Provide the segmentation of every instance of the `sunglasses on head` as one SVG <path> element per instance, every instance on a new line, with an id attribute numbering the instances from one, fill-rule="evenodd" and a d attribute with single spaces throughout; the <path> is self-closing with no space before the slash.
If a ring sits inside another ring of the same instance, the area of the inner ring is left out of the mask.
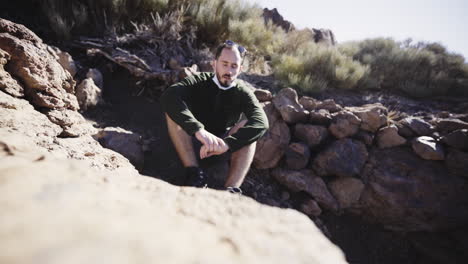
<path id="1" fill-rule="evenodd" d="M 233 42 L 235 41 L 230 40 L 226 40 L 224 44 L 228 47 L 230 47 L 237 46 L 238 50 L 241 53 L 239 54 L 243 54 L 247 52 L 246 48 L 245 48 L 237 43 Z"/>

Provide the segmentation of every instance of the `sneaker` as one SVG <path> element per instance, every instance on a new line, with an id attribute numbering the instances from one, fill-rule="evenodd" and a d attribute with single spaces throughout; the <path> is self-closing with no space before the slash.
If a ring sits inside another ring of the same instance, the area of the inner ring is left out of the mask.
<path id="1" fill-rule="evenodd" d="M 241 188 L 237 187 L 227 187 L 226 190 L 231 193 L 242 195 L 242 191 Z"/>
<path id="2" fill-rule="evenodd" d="M 190 186 L 198 187 L 201 188 L 201 187 L 206 188 L 207 186 L 207 176 L 206 174 L 201 168 L 197 167 L 187 167 L 186 170 L 186 178 L 185 185 Z"/>

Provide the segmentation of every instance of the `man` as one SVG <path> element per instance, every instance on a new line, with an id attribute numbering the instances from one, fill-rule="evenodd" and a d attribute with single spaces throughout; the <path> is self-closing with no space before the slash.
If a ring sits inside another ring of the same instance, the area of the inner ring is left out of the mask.
<path id="1" fill-rule="evenodd" d="M 242 63 L 246 50 L 238 44 L 228 40 L 217 48 L 214 60 L 212 64 L 215 73 L 201 73 L 187 78 L 169 87 L 161 97 L 162 106 L 165 113 L 170 137 L 186 171 L 186 180 L 185 184 L 200 187 L 206 186 L 206 175 L 199 166 L 197 155 L 202 159 L 215 155 L 220 155 L 229 151 L 231 153 L 229 174 L 224 186 L 227 190 L 238 192 L 253 160 L 257 140 L 263 135 L 268 128 L 268 121 L 264 111 L 252 91 L 236 81 L 242 70 Z M 195 153 L 194 145 L 192 140 L 193 136 L 202 144 L 199 153 Z M 241 120 L 241 113 L 245 116 L 247 120 Z"/>

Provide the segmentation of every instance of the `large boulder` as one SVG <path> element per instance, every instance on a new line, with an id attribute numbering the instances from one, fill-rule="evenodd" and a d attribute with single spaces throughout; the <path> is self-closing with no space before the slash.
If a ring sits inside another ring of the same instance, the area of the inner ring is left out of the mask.
<path id="1" fill-rule="evenodd" d="M 445 161 L 445 163 L 450 172 L 457 175 L 467 178 L 468 178 L 468 153 L 460 151 L 456 149 L 451 149 L 449 151 Z"/>
<path id="2" fill-rule="evenodd" d="M 280 90 L 277 95 L 273 99 L 273 103 L 276 108 L 280 113 L 284 121 L 289 124 L 294 124 L 300 122 L 304 122 L 308 121 L 309 112 L 303 108 L 303 106 L 298 102 L 298 98 L 297 94 L 295 90 L 291 88 L 285 88 Z"/>
<path id="3" fill-rule="evenodd" d="M 19 79 L 23 85 L 25 95 L 31 99 L 32 104 L 36 107 L 41 107 L 53 109 L 64 108 L 75 110 L 79 108 L 78 102 L 74 94 L 75 82 L 69 72 L 64 69 L 47 49 L 47 46 L 40 41 L 34 33 L 24 27 L 20 27 L 7 20 L 0 19 L 0 48 L 8 53 L 11 57 L 8 66 L 9 73 Z M 12 29 L 12 31 L 7 30 Z"/>
<path id="4" fill-rule="evenodd" d="M 55 160 L 48 157 L 18 154 L 15 149 L 7 155 L 8 159 L 0 159 L 0 209 L 2 213 L 0 228 L 0 243 L 5 254 L 0 254 L 0 263 L 68 263 L 72 264 L 83 263 L 257 263 L 346 263 L 343 253 L 324 236 L 308 217 L 294 210 L 287 210 L 262 205 L 249 198 L 231 194 L 227 192 L 193 188 L 179 188 L 153 178 L 131 174 L 119 174 L 108 172 L 97 172 L 87 167 L 85 163 L 66 160 Z M 5 155 L 2 147 L 0 157 Z"/>
<path id="5" fill-rule="evenodd" d="M 451 147 L 456 148 L 462 150 L 468 150 L 468 129 L 460 129 L 452 132 L 442 137 L 442 142 Z"/>
<path id="6" fill-rule="evenodd" d="M 342 111 L 333 115 L 332 116 L 333 120 L 331 124 L 328 129 L 332 135 L 339 139 L 352 136 L 356 134 L 359 130 L 360 125 L 361 121 L 358 117 L 351 112 L 347 111 Z"/>
<path id="7" fill-rule="evenodd" d="M 280 115 L 272 103 L 268 102 L 264 104 L 264 109 L 268 119 L 270 127 L 268 131 L 258 140 L 255 154 L 253 164 L 257 168 L 262 169 L 275 168 L 283 156 L 289 144 L 291 138 L 290 131 L 286 123 L 282 120 Z"/>
<path id="8" fill-rule="evenodd" d="M 287 32 L 295 30 L 295 29 L 294 25 L 290 22 L 284 19 L 282 15 L 280 14 L 276 8 L 271 9 L 271 10 L 267 8 L 264 8 L 262 17 L 263 16 L 265 24 L 272 23 L 275 25 L 280 27 Z"/>
<path id="9" fill-rule="evenodd" d="M 350 177 L 359 175 L 368 157 L 368 153 L 365 145 L 359 141 L 347 138 L 348 139 L 342 139 L 334 142 L 323 151 L 319 153 L 313 162 L 313 170 L 320 176 L 332 176 L 330 175 L 345 177 Z"/>
<path id="10" fill-rule="evenodd" d="M 308 170 L 303 170 L 299 171 L 276 168 L 271 172 L 273 177 L 279 182 L 285 186 L 290 190 L 294 192 L 298 192 L 303 191 L 307 193 L 315 199 L 322 207 L 332 211 L 336 211 L 339 209 L 338 204 L 334 197 L 330 193 L 325 183 L 321 178 L 316 176 L 312 171 Z"/>
<path id="11" fill-rule="evenodd" d="M 432 125 L 427 122 L 421 118 L 415 117 L 408 117 L 400 121 L 401 125 L 408 128 L 418 136 L 427 136 L 431 134 L 433 130 Z"/>
<path id="12" fill-rule="evenodd" d="M 406 148 L 402 147 L 382 149 L 375 148 L 370 152 L 369 159 L 362 173 L 362 179 L 366 186 L 360 198 L 361 215 L 375 221 L 392 230 L 413 231 L 431 231 L 444 230 L 464 225 L 468 220 L 468 185 L 466 180 L 447 172 L 443 164 L 421 159 Z"/>
<path id="13" fill-rule="evenodd" d="M 445 135 L 456 130 L 463 129 L 468 129 L 468 122 L 466 122 L 456 118 L 445 118 L 443 119 L 439 119 L 435 121 L 435 124 L 436 130 L 440 132 Z"/>
<path id="14" fill-rule="evenodd" d="M 63 129 L 61 136 L 66 137 L 76 137 L 84 135 L 93 135 L 97 133 L 97 129 L 96 129 L 89 123 L 85 119 L 81 114 L 76 111 L 71 110 L 67 109 L 62 109 L 58 110 L 51 110 L 47 111 L 47 115 L 50 120 L 54 123 L 62 127 Z"/>
<path id="15" fill-rule="evenodd" d="M 333 195 L 337 200 L 339 204 L 341 209 L 347 209 L 352 207 L 358 204 L 361 194 L 364 190 L 365 186 L 361 180 L 357 178 L 345 177 L 339 177 L 328 184 L 329 189 Z"/>

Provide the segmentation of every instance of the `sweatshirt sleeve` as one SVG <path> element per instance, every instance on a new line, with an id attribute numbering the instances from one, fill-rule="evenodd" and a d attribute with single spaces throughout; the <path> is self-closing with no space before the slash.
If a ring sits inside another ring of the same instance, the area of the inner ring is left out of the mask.
<path id="1" fill-rule="evenodd" d="M 190 135 L 194 135 L 200 129 L 204 128 L 203 124 L 197 120 L 189 109 L 187 104 L 190 100 L 193 89 L 191 89 L 197 82 L 196 78 L 192 76 L 187 78 L 182 81 L 171 86 L 165 90 L 161 97 L 161 103 L 163 111 L 176 123 Z"/>
<path id="2" fill-rule="evenodd" d="M 269 127 L 268 120 L 263 108 L 259 102 L 256 97 L 252 92 L 243 90 L 241 97 L 243 112 L 247 119 L 247 123 L 234 134 L 223 139 L 229 146 L 231 151 L 234 152 L 245 146 L 254 142 L 260 138 L 266 132 Z"/>

